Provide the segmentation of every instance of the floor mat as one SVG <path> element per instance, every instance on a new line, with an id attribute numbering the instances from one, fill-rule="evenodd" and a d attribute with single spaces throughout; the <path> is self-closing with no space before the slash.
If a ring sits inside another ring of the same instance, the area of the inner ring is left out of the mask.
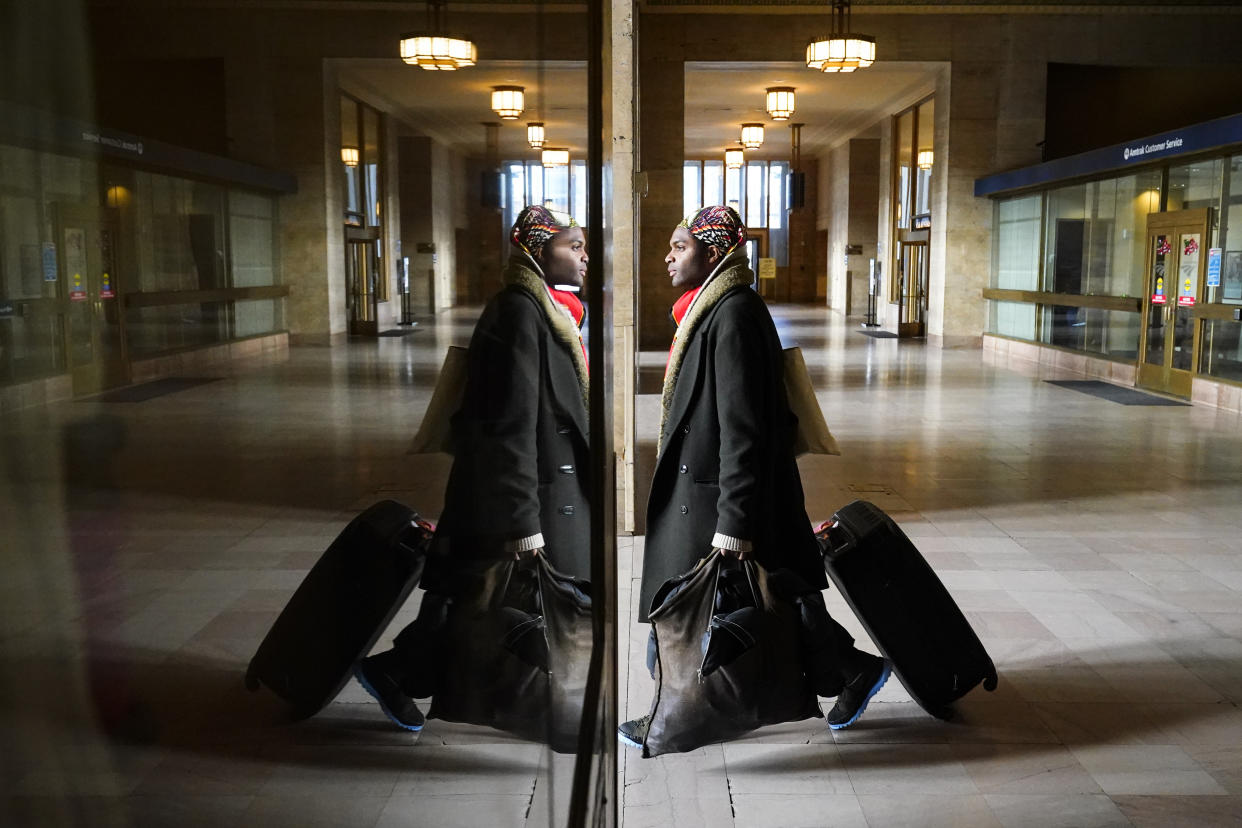
<path id="1" fill-rule="evenodd" d="M 1051 384 L 1125 405 L 1152 406 L 1190 406 L 1187 402 L 1167 398 L 1098 380 L 1046 380 Z"/>
<path id="2" fill-rule="evenodd" d="M 145 383 L 112 390 L 93 397 L 83 399 L 98 402 L 115 402 L 124 403 L 141 402 L 216 381 L 221 378 L 215 377 L 198 378 L 190 377 L 169 377 Z"/>
<path id="3" fill-rule="evenodd" d="M 857 330 L 858 333 L 874 338 L 898 338 L 897 334 L 889 331 L 877 330 Z"/>
<path id="4" fill-rule="evenodd" d="M 378 336 L 383 337 L 401 337 L 409 335 L 415 332 L 413 325 L 412 327 L 387 330 L 379 333 Z"/>

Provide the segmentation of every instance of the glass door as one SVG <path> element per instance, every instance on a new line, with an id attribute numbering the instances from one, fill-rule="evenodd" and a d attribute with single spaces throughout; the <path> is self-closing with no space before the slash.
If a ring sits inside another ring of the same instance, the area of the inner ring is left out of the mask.
<path id="1" fill-rule="evenodd" d="M 378 232 L 374 230 L 361 230 L 346 228 L 346 287 L 349 335 L 378 336 L 377 307 L 377 282 L 379 267 L 377 252 Z"/>
<path id="2" fill-rule="evenodd" d="M 75 395 L 91 394 L 129 382 L 129 368 L 126 356 L 120 293 L 120 276 L 117 271 L 117 224 L 113 216 L 101 209 L 84 209 L 61 205 L 59 212 L 58 243 L 60 247 L 61 279 L 64 289 L 67 349 Z"/>
<path id="3" fill-rule="evenodd" d="M 898 334 L 900 338 L 926 336 L 926 317 L 929 264 L 927 231 L 903 231 L 899 242 L 897 284 L 899 305 Z"/>
<path id="4" fill-rule="evenodd" d="M 1195 318 L 1195 306 L 1201 299 L 1206 250 L 1209 211 L 1205 209 L 1154 214 L 1148 216 L 1147 275 L 1144 302 L 1144 322 L 1137 380 L 1139 386 L 1185 398 L 1190 398 L 1198 329 Z"/>

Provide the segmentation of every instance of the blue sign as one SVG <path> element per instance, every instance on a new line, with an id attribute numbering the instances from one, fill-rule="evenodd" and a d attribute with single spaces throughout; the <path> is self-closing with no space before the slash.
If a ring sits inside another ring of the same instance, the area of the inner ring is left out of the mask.
<path id="1" fill-rule="evenodd" d="M 974 189 L 975 196 L 997 195 L 1013 190 L 1048 184 L 1070 178 L 1095 175 L 1122 170 L 1143 163 L 1242 143 L 1242 113 L 1131 141 L 976 179 Z"/>
<path id="2" fill-rule="evenodd" d="M 1206 287 L 1219 287 L 1221 283 L 1221 272 L 1222 252 L 1222 248 L 1210 248 L 1208 253 Z"/>
<path id="3" fill-rule="evenodd" d="M 44 242 L 42 246 L 42 260 L 43 280 L 46 282 L 53 282 L 57 281 L 57 265 L 55 245 L 51 242 Z"/>

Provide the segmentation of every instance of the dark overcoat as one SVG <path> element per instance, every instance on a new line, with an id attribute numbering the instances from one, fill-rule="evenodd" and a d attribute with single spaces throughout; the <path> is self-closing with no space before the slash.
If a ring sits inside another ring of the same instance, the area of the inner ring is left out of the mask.
<path id="1" fill-rule="evenodd" d="M 467 354 L 468 375 L 462 405 L 451 422 L 455 458 L 445 493 L 445 503 L 421 585 L 432 591 L 452 592 L 452 575 L 471 559 L 502 557 L 504 543 L 542 533 L 551 566 L 567 574 L 589 578 L 588 423 L 583 390 L 570 348 L 581 346 L 554 331 L 541 304 L 526 289 L 510 283 L 488 303 L 476 326 Z"/>
<path id="2" fill-rule="evenodd" d="M 652 598 L 664 581 L 687 571 L 712 550 L 712 538 L 716 531 L 753 542 L 754 558 L 767 569 L 791 568 L 816 588 L 827 588 L 824 568 L 805 509 L 803 492 L 793 447 L 797 424 L 785 394 L 782 346 L 766 304 L 751 288 L 739 285 L 720 297 L 690 334 L 665 420 L 663 439 L 649 497 L 640 602 L 640 621 L 646 621 Z"/>

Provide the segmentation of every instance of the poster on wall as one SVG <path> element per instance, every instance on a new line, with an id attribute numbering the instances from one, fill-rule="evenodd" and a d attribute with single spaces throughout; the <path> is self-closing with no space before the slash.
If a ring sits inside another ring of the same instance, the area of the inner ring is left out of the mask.
<path id="1" fill-rule="evenodd" d="M 1200 233 L 1181 235 L 1181 253 L 1179 265 L 1177 303 L 1178 307 L 1189 307 L 1195 305 L 1197 292 L 1196 285 L 1199 270 L 1200 248 Z"/>
<path id="2" fill-rule="evenodd" d="M 1206 282 L 1206 287 L 1219 287 L 1221 283 L 1222 248 L 1210 248 L 1208 252 L 1208 256 Z"/>
<path id="3" fill-rule="evenodd" d="M 69 297 L 70 301 L 77 302 L 87 301 L 87 291 L 84 275 L 86 268 L 86 254 L 85 231 L 80 228 L 66 228 L 64 232 L 66 271 L 70 274 Z"/>

